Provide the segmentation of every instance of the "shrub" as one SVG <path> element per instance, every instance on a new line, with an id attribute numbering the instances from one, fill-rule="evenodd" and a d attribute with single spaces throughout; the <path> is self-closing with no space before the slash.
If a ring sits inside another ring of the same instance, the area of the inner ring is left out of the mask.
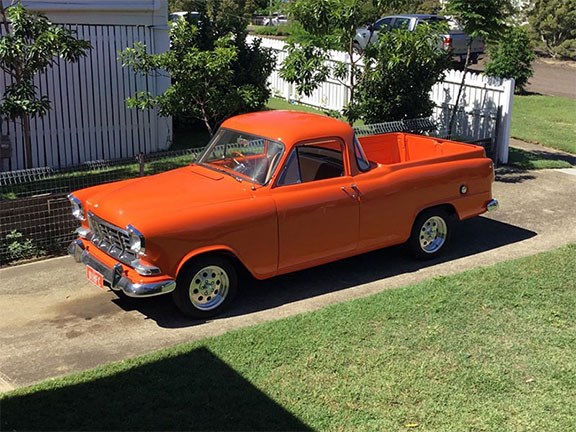
<path id="1" fill-rule="evenodd" d="M 128 107 L 143 109 L 157 108 L 161 116 L 175 116 L 180 124 L 193 124 L 198 121 L 202 122 L 211 136 L 223 120 L 233 115 L 263 109 L 270 95 L 267 79 L 272 71 L 275 59 L 271 51 L 261 47 L 258 41 L 246 43 L 246 21 L 242 16 L 226 11 L 223 2 L 218 11 L 210 9 L 198 23 L 191 20 L 179 20 L 170 26 L 171 47 L 168 52 L 157 54 L 148 54 L 145 44 L 137 43 L 121 52 L 118 56 L 124 67 L 130 67 L 134 73 L 146 76 L 169 73 L 172 83 L 165 92 L 158 95 L 148 91 L 138 92 L 127 100 Z"/>
<path id="2" fill-rule="evenodd" d="M 376 123 L 411 118 L 431 116 L 434 104 L 430 98 L 430 91 L 433 85 L 441 79 L 450 61 L 449 54 L 438 46 L 441 29 L 430 26 L 418 26 L 414 33 L 398 30 L 380 33 L 377 45 L 367 60 L 365 71 L 358 84 L 355 101 L 347 107 L 348 116 L 355 120 L 361 118 L 367 123 Z"/>
<path id="3" fill-rule="evenodd" d="M 25 239 L 21 232 L 14 230 L 9 233 L 6 236 L 7 249 L 10 261 L 16 261 L 22 259 L 27 259 L 45 255 L 46 252 L 36 246 L 31 239 Z"/>
<path id="4" fill-rule="evenodd" d="M 504 78 L 514 78 L 516 82 L 515 93 L 524 93 L 527 84 L 529 79 L 533 74 L 533 70 L 531 64 L 535 57 L 534 49 L 527 31 L 521 27 L 512 27 L 506 31 L 497 43 L 490 45 L 488 50 L 490 59 L 486 66 L 485 71 L 486 75 L 496 76 Z"/>

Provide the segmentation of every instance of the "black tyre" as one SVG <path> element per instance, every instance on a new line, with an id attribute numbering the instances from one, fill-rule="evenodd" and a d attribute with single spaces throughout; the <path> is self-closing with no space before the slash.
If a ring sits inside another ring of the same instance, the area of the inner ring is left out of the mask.
<path id="1" fill-rule="evenodd" d="M 203 319 L 218 315 L 228 307 L 233 300 L 237 291 L 237 275 L 235 267 L 227 258 L 215 255 L 201 257 L 192 261 L 182 269 L 177 278 L 177 285 L 173 295 L 174 302 L 181 312 L 192 318 Z"/>
<path id="2" fill-rule="evenodd" d="M 450 239 L 452 228 L 452 218 L 446 211 L 440 208 L 433 208 L 421 212 L 416 219 L 412 228 L 411 235 L 407 243 L 408 249 L 415 258 L 422 260 L 427 260 L 435 258 L 443 253 L 446 249 Z"/>

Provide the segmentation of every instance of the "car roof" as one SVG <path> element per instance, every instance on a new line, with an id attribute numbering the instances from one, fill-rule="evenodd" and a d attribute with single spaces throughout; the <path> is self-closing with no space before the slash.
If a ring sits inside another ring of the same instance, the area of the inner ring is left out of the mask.
<path id="1" fill-rule="evenodd" d="M 396 14 L 398 15 L 393 15 L 382 17 L 385 18 L 395 18 L 399 17 L 406 18 L 414 18 L 423 19 L 436 18 L 445 19 L 445 17 L 439 15 L 427 14 Z"/>
<path id="2" fill-rule="evenodd" d="M 328 137 L 341 137 L 346 140 L 351 140 L 353 133 L 352 128 L 346 123 L 337 119 L 322 115 L 298 111 L 280 110 L 272 110 L 239 115 L 226 120 L 221 126 L 225 128 L 246 132 L 273 140 L 283 142 L 288 149 L 296 143 L 312 139 Z"/>

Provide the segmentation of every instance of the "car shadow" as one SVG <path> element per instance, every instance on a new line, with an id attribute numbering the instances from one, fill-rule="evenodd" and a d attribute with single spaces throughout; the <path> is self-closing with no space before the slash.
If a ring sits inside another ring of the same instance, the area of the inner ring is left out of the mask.
<path id="1" fill-rule="evenodd" d="M 277 277 L 263 281 L 259 281 L 247 276 L 243 278 L 243 287 L 232 309 L 222 314 L 220 318 L 239 316 L 264 310 L 360 285 L 393 277 L 402 274 L 414 272 L 427 267 L 492 250 L 537 236 L 535 232 L 484 217 L 478 217 L 455 224 L 453 231 L 453 240 L 450 248 L 444 256 L 425 262 L 415 260 L 400 246 L 390 247 L 317 267 Z M 199 325 L 205 321 L 192 320 L 181 315 L 172 302 L 169 295 L 146 299 L 119 299 L 116 304 L 127 310 L 137 310 L 164 328 L 179 328 Z"/>
<path id="2" fill-rule="evenodd" d="M 530 180 L 534 180 L 536 177 L 535 175 L 531 174 L 525 169 L 519 168 L 512 166 L 504 166 L 496 169 L 495 174 L 495 182 L 515 184 Z"/>

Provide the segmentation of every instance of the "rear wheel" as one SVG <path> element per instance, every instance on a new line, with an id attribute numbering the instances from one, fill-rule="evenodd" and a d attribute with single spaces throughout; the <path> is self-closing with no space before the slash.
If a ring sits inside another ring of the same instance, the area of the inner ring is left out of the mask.
<path id="1" fill-rule="evenodd" d="M 450 238 L 452 227 L 452 221 L 450 215 L 444 210 L 440 208 L 426 210 L 419 214 L 414 223 L 407 245 L 410 251 L 417 259 L 426 260 L 435 258 L 445 251 Z"/>
<path id="2" fill-rule="evenodd" d="M 227 258 L 219 256 L 205 256 L 192 261 L 182 269 L 177 279 L 177 286 L 173 294 L 174 301 L 178 308 L 186 315 L 193 318 L 208 318 L 218 315 L 227 308 L 232 301 L 237 291 L 237 275 L 234 266 Z"/>

